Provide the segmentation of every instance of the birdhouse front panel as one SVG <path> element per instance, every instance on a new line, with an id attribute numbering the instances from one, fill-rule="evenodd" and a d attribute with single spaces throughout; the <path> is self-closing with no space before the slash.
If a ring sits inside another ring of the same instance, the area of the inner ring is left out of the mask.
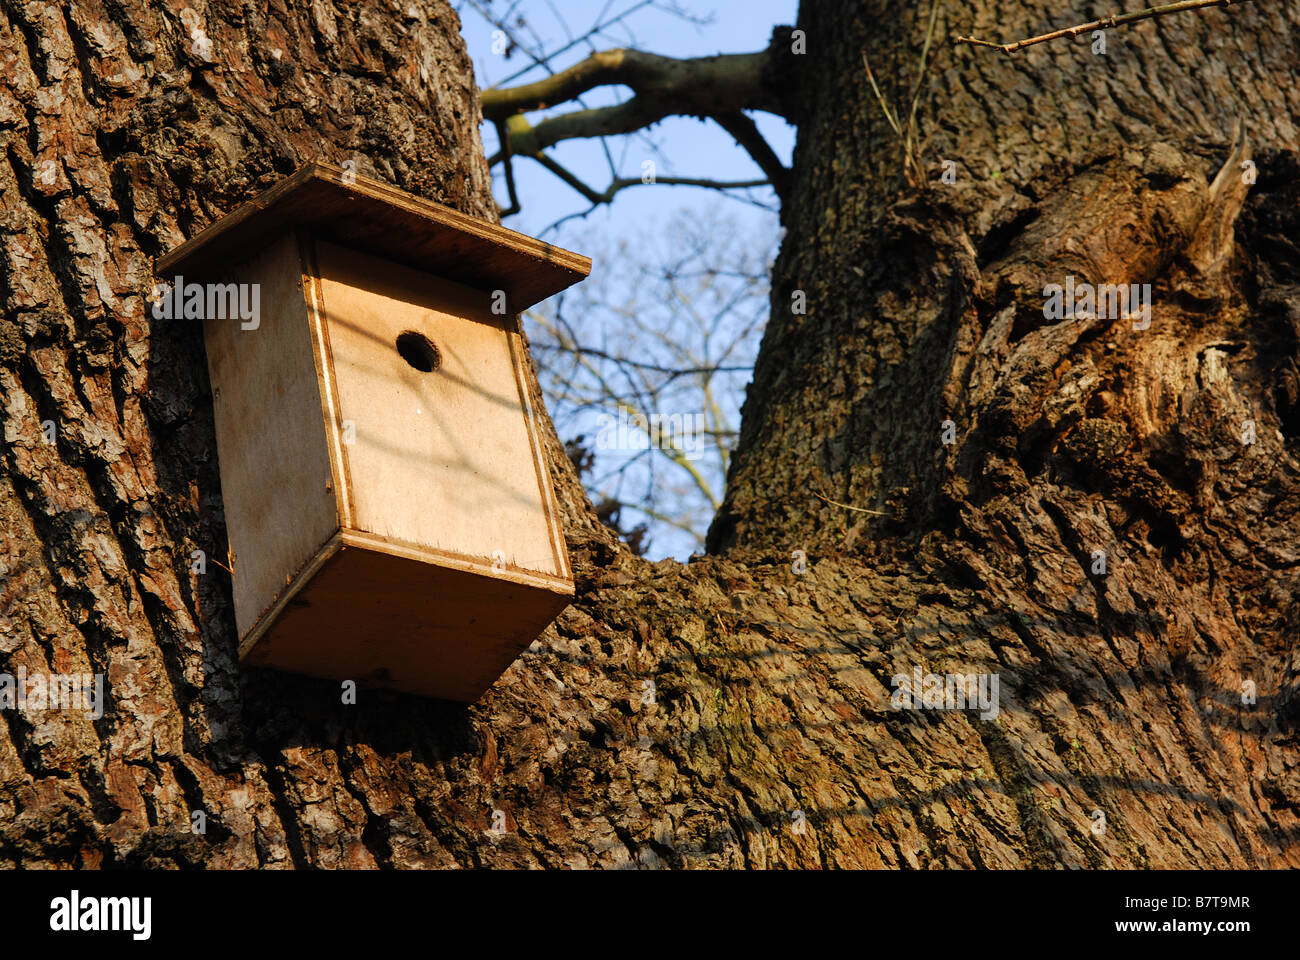
<path id="1" fill-rule="evenodd" d="M 204 316 L 241 660 L 251 664 L 462 701 L 476 700 L 572 599 L 574 588 L 535 412 L 529 398 L 518 312 L 587 275 L 590 260 L 326 165 L 311 164 L 202 232 L 158 262 L 159 276 L 260 291 L 260 315 L 252 322 Z"/>
<path id="2" fill-rule="evenodd" d="M 525 394 L 515 317 L 492 314 L 490 293 L 321 241 L 316 247 L 321 303 L 337 396 L 344 479 L 343 526 L 402 543 L 448 552 L 499 570 L 510 568 L 568 577 L 563 544 L 551 511 L 549 476 L 541 460 L 531 407 Z"/>

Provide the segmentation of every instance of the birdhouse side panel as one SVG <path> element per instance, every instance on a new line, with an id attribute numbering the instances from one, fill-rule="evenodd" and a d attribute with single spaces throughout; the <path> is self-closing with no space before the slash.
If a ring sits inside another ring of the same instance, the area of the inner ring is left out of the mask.
<path id="1" fill-rule="evenodd" d="M 255 326 L 236 319 L 205 318 L 204 324 L 209 373 L 212 385 L 221 484 L 228 538 L 233 559 L 235 615 L 241 639 L 289 588 L 289 581 L 317 555 L 339 528 L 317 368 L 302 289 L 303 270 L 297 240 L 289 235 L 231 270 L 228 281 L 258 285 L 260 310 Z"/>
<path id="2" fill-rule="evenodd" d="M 320 241 L 316 253 L 331 369 L 337 394 L 350 527 L 389 539 L 474 558 L 488 564 L 568 578 L 568 568 L 544 466 L 538 456 L 535 426 L 521 392 L 513 317 L 492 314 L 490 293 Z"/>

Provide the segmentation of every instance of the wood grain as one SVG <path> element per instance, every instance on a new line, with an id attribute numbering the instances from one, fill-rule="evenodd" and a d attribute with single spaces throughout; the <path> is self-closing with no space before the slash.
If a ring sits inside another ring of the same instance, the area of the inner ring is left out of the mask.
<path id="1" fill-rule="evenodd" d="M 345 466 L 345 490 L 352 529 L 411 542 L 557 576 L 563 572 L 538 465 L 533 456 L 529 424 L 516 375 L 507 318 L 490 314 L 480 291 L 322 241 L 317 246 L 322 295 Z M 411 366 L 399 353 L 395 342 L 403 333 L 426 337 L 439 354 L 438 369 L 426 372 Z"/>
<path id="2" fill-rule="evenodd" d="M 232 282 L 261 283 L 261 317 L 256 329 L 242 329 L 238 319 L 207 319 L 204 324 L 226 523 L 235 574 L 233 588 L 237 628 L 243 638 L 284 592 L 289 581 L 339 529 L 319 391 L 307 313 L 298 283 L 301 273 L 296 238 L 287 235 L 230 274 Z"/>
<path id="3" fill-rule="evenodd" d="M 334 549 L 311 580 L 289 601 L 273 627 L 250 651 L 245 662 L 314 676 L 463 702 L 475 702 L 572 599 L 563 589 L 548 589 L 344 544 Z"/>

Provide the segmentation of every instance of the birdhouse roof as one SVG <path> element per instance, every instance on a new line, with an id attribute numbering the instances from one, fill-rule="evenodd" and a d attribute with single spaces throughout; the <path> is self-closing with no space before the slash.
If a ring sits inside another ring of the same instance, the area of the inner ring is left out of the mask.
<path id="1" fill-rule="evenodd" d="M 505 289 L 511 313 L 518 312 L 588 276 L 592 264 L 589 258 L 446 207 L 361 175 L 344 177 L 344 170 L 329 164 L 311 162 L 168 253 L 155 265 L 158 276 L 218 277 L 284 232 L 305 227 L 318 237 L 485 290 Z"/>

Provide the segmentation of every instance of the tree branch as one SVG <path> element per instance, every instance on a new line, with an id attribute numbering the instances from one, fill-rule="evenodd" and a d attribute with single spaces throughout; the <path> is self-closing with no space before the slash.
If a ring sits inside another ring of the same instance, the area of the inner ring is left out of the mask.
<path id="1" fill-rule="evenodd" d="M 781 163 L 759 130 L 753 119 L 738 111 L 733 113 L 714 114 L 713 119 L 729 133 L 741 147 L 745 149 L 767 177 L 781 201 L 785 201 L 789 183 L 789 171 Z"/>
<path id="2" fill-rule="evenodd" d="M 510 140 L 503 122 L 497 121 L 495 125 L 499 141 L 501 142 L 504 162 L 504 169 L 510 206 L 499 209 L 499 216 L 503 218 L 517 213 L 522 209 L 517 195 L 513 172 L 513 167 Z"/>
<path id="3" fill-rule="evenodd" d="M 484 90 L 480 98 L 485 119 L 499 119 L 568 101 L 595 87 L 613 84 L 628 85 L 643 102 L 661 101 L 673 104 L 668 112 L 701 115 L 757 108 L 785 116 L 784 109 L 776 97 L 768 94 L 762 82 L 770 51 L 686 59 L 672 58 L 633 49 L 621 48 L 597 52 L 572 67 L 536 82 L 512 88 Z"/>
<path id="4" fill-rule="evenodd" d="M 652 125 L 669 116 L 684 112 L 676 106 L 663 102 L 653 102 L 638 96 L 616 106 L 580 110 L 545 119 L 533 127 L 522 114 L 511 115 L 506 122 L 507 132 L 511 138 L 513 152 L 520 155 L 534 155 L 563 140 L 598 137 L 630 133 Z M 501 160 L 504 152 L 498 152 L 489 161 L 490 166 Z"/>
<path id="5" fill-rule="evenodd" d="M 1073 37 L 1096 30 L 1113 28 L 1174 13 L 1219 6 L 1229 6 L 1233 3 L 1253 2 L 1250 0 L 1178 0 L 1180 1 L 1126 14 L 1118 14 L 1008 44 L 1002 44 L 969 37 L 958 37 L 954 42 L 999 49 L 1010 55 L 1022 48 L 1066 36 Z"/>
<path id="6" fill-rule="evenodd" d="M 656 182 L 726 189 L 770 184 L 783 200 L 790 175 L 744 110 L 759 109 L 793 120 L 790 92 L 772 78 L 789 39 L 777 29 L 767 50 L 682 60 L 627 48 L 597 51 L 575 65 L 537 81 L 512 88 L 484 90 L 481 95 L 482 113 L 497 129 L 501 147 L 489 160 L 490 167 L 516 156 L 529 156 L 548 168 L 595 205 L 608 202 L 617 191 L 642 181 L 617 176 L 602 194 L 588 186 L 544 155 L 547 149 L 564 140 L 616 136 L 643 130 L 672 115 L 714 118 L 747 151 L 767 177 L 764 181 L 724 182 L 683 178 L 661 178 Z M 615 84 L 630 86 L 634 95 L 622 104 L 581 109 L 542 119 L 534 126 L 524 114 L 578 98 L 594 87 Z M 517 207 L 512 194 L 510 211 Z"/>

